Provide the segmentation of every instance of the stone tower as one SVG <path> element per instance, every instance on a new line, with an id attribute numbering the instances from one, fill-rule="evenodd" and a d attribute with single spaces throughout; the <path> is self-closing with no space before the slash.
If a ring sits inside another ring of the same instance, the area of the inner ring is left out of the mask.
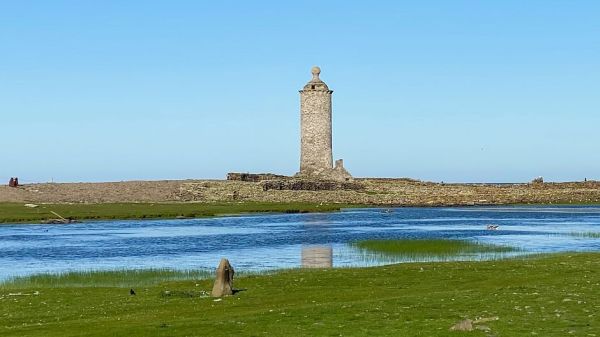
<path id="1" fill-rule="evenodd" d="M 336 161 L 336 167 L 333 166 L 332 145 L 332 91 L 328 87 L 319 77 L 321 71 L 320 68 L 315 66 L 311 70 L 313 78 L 300 91 L 301 109 L 301 155 L 299 176 L 338 180 L 352 180 L 351 176 L 343 167 L 343 160 Z"/>

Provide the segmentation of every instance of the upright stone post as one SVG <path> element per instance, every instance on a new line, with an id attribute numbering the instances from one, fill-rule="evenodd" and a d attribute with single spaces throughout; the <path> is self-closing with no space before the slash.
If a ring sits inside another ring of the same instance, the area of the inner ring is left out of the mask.
<path id="1" fill-rule="evenodd" d="M 233 293 L 233 285 L 234 269 L 226 258 L 222 258 L 218 267 L 216 271 L 216 277 L 214 285 L 211 293 L 212 297 L 220 297 L 234 294 Z"/>

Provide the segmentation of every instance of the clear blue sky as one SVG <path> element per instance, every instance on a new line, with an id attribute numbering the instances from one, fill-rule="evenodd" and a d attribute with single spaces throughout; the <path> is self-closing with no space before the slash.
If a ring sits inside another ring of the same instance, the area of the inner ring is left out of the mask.
<path id="1" fill-rule="evenodd" d="M 244 1 L 0 1 L 0 180 L 18 175 L 23 182 L 66 181 L 111 181 L 140 179 L 224 178 L 228 171 L 270 172 L 294 175 L 299 165 L 299 90 L 310 78 L 310 67 L 320 65 L 322 78 L 334 92 L 334 158 L 344 158 L 347 169 L 356 176 L 408 177 L 436 181 L 528 181 L 539 175 L 553 181 L 600 179 L 600 1 L 588 1 Z"/>

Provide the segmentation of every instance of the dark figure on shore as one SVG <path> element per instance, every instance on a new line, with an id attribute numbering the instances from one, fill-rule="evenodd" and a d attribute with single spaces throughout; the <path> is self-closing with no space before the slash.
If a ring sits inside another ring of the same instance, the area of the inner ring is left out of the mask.
<path id="1" fill-rule="evenodd" d="M 135 291 L 133 290 L 135 289 L 130 289 L 130 295 L 136 295 Z"/>
<path id="2" fill-rule="evenodd" d="M 14 180 L 14 187 L 18 187 L 19 186 L 18 177 L 15 177 Z"/>
<path id="3" fill-rule="evenodd" d="M 8 186 L 10 187 L 14 187 L 14 178 L 11 177 L 9 181 L 9 182 Z"/>

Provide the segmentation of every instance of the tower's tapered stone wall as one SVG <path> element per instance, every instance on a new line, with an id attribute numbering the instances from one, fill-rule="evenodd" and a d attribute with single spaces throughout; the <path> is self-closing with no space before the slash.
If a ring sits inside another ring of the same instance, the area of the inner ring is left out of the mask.
<path id="1" fill-rule="evenodd" d="M 332 143 L 332 91 L 328 87 L 319 77 L 321 71 L 319 67 L 312 67 L 312 73 L 313 77 L 304 87 L 300 92 L 301 118 L 301 145 L 300 176 L 340 180 L 349 180 L 353 177 L 343 168 L 343 161 L 336 161 L 336 167 L 333 166 Z"/>
<path id="2" fill-rule="evenodd" d="M 327 86 L 319 77 L 320 70 L 317 66 L 312 69 L 313 78 L 305 85 L 303 90 L 300 90 L 301 106 L 301 156 L 300 173 L 307 175 L 318 174 L 326 170 L 333 168 L 332 145 L 332 106 L 331 102 L 333 92 Z"/>

